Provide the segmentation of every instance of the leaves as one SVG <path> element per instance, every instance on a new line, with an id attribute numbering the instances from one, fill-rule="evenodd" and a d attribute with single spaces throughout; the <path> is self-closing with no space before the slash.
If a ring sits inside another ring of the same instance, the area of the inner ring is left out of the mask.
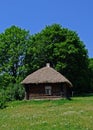
<path id="1" fill-rule="evenodd" d="M 45 63 L 50 63 L 53 68 L 54 68 L 65 76 L 73 83 L 74 89 L 76 91 L 84 91 L 88 90 L 89 82 L 89 78 L 88 73 L 90 76 L 89 68 L 91 68 L 91 63 L 89 67 L 88 53 L 87 49 L 86 49 L 84 44 L 79 38 L 77 33 L 66 28 L 63 28 L 61 25 L 57 24 L 52 24 L 54 25 L 47 26 L 40 32 L 36 34 L 32 35 L 29 34 L 29 31 L 27 31 L 18 27 L 14 26 L 12 26 L 4 31 L 4 32 L 0 34 L 0 82 L 0 87 L 6 88 L 9 84 L 10 83 L 20 83 L 21 80 L 29 74 L 40 68 L 45 66 L 47 64 Z"/>
<path id="2" fill-rule="evenodd" d="M 70 30 L 65 28 L 61 28 L 63 27 L 57 24 L 54 24 L 50 26 L 47 26 L 40 32 L 36 34 L 32 37 L 32 42 L 34 46 L 34 49 L 33 54 L 29 53 L 32 55 L 34 54 L 32 62 L 32 65 L 29 63 L 31 66 L 30 68 L 34 70 L 36 70 L 32 68 L 34 67 L 32 66 L 36 65 L 36 69 L 38 68 L 37 66 L 39 66 L 39 68 L 43 66 L 48 62 L 50 63 L 52 67 L 53 67 L 64 75 L 70 80 L 71 80 L 74 86 L 75 86 L 75 90 L 78 90 L 78 81 L 80 81 L 79 87 L 80 85 L 81 89 L 84 85 L 84 89 L 87 88 L 88 84 L 88 75 L 87 77 L 88 69 L 88 58 L 87 51 L 83 42 L 81 41 L 76 32 Z M 82 81 L 78 79 L 82 79 L 84 81 Z M 85 78 L 87 80 L 84 82 Z"/>
<path id="3" fill-rule="evenodd" d="M 19 68 L 24 64 L 23 61 L 24 63 L 24 58 L 26 54 L 27 48 L 27 43 L 29 39 L 29 32 L 21 29 L 22 28 L 15 27 L 17 26 L 13 26 L 11 27 L 7 29 L 6 29 L 4 33 L 0 34 L 0 61 L 2 70 L 5 74 L 7 72 L 9 75 L 14 76 L 15 79 L 19 74 L 20 76 Z"/>

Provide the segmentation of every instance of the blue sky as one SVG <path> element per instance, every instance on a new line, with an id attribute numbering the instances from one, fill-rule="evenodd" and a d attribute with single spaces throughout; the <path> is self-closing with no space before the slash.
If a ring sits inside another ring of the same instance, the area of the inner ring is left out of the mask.
<path id="1" fill-rule="evenodd" d="M 89 57 L 92 57 L 93 59 L 93 0 L 0 0 L 0 33 L 4 32 L 5 29 L 11 27 L 9 26 L 15 25 L 20 27 L 23 29 L 30 30 L 31 34 L 33 34 L 39 32 L 43 29 L 44 29 L 46 25 L 50 25 L 54 23 L 56 23 L 60 24 L 64 27 L 69 28 L 69 29 L 77 32 L 81 40 L 83 41 L 87 48 L 89 53 Z"/>

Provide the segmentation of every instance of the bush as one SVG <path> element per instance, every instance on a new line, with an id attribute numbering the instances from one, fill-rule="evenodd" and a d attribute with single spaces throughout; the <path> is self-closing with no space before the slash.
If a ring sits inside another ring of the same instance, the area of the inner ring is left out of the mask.
<path id="1" fill-rule="evenodd" d="M 5 94 L 7 98 L 7 101 L 20 100 L 22 100 L 24 97 L 24 87 L 23 89 L 22 85 L 18 84 L 14 84 L 13 83 L 9 84 L 6 90 Z"/>
<path id="2" fill-rule="evenodd" d="M 0 89 L 0 108 L 5 108 L 6 107 L 6 103 L 10 101 L 17 100 L 22 100 L 24 97 L 24 87 L 23 89 L 22 85 L 18 84 L 14 84 L 12 83 L 8 85 L 6 89 Z"/>
<path id="3" fill-rule="evenodd" d="M 6 97 L 3 92 L 3 90 L 1 90 L 0 95 L 0 109 L 2 109 L 6 107 L 6 101 L 7 103 Z"/>

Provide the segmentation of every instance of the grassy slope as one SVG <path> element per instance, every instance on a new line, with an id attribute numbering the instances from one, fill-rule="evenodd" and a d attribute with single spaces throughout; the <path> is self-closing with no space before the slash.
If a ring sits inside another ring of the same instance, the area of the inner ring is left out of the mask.
<path id="1" fill-rule="evenodd" d="M 46 101 L 18 101 L 10 103 L 8 107 L 2 110 L 0 110 L 0 130 L 93 130 L 93 97 L 82 97 L 84 98 L 78 97 L 80 98 L 72 98 L 74 99 L 70 101 L 64 100 Z"/>

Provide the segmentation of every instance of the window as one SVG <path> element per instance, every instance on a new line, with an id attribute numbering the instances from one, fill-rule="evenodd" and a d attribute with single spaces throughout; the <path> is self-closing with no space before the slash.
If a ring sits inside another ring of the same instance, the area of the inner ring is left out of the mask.
<path id="1" fill-rule="evenodd" d="M 45 86 L 45 94 L 47 95 L 51 95 L 51 86 Z"/>

